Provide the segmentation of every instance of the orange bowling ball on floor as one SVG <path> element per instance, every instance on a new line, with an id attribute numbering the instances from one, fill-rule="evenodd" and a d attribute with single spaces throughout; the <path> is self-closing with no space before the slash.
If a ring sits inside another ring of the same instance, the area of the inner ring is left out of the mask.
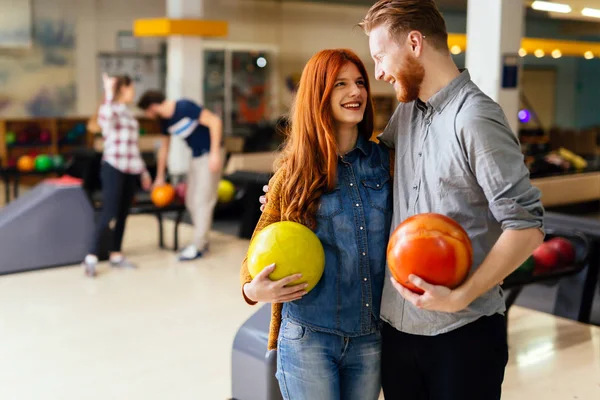
<path id="1" fill-rule="evenodd" d="M 35 162 L 34 157 L 28 155 L 24 155 L 20 157 L 19 156 L 17 163 L 17 169 L 22 172 L 26 172 L 33 171 L 35 167 Z"/>
<path id="2" fill-rule="evenodd" d="M 472 263 L 472 243 L 465 230 L 453 219 L 443 215 L 434 213 L 423 213 L 408 218 L 397 227 L 392 234 L 388 243 L 387 252 L 388 266 L 393 276 L 400 284 L 418 294 L 422 294 L 424 292 L 408 281 L 408 276 L 413 273 L 431 284 L 454 288 L 460 285 L 466 278 Z"/>
<path id="3" fill-rule="evenodd" d="M 154 205 L 158 207 L 164 207 L 170 204 L 174 200 L 175 196 L 175 189 L 169 183 L 164 185 L 155 187 L 151 193 L 151 199 Z"/>

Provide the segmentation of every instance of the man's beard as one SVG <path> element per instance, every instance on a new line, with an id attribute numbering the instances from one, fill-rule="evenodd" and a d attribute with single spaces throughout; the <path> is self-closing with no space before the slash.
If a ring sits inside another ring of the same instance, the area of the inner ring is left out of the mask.
<path id="1" fill-rule="evenodd" d="M 401 91 L 400 93 L 396 92 L 397 100 L 402 103 L 407 103 L 418 99 L 421 86 L 424 78 L 425 72 L 423 67 L 419 61 L 411 55 L 408 55 L 404 61 L 403 64 L 396 74 Z"/>

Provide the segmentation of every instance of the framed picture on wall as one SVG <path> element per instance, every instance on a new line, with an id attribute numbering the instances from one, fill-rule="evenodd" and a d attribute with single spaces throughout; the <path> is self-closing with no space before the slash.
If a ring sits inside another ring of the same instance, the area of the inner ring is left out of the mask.
<path id="1" fill-rule="evenodd" d="M 139 38 L 134 36 L 132 31 L 119 31 L 117 34 L 117 50 L 125 52 L 135 52 L 139 51 L 139 43 L 140 45 Z"/>
<path id="2" fill-rule="evenodd" d="M 151 89 L 165 90 L 165 77 L 163 73 L 163 65 L 166 61 L 162 55 L 158 54 L 126 53 L 98 53 L 98 70 L 101 72 L 98 75 L 98 83 L 99 93 L 103 93 L 103 86 L 101 76 L 104 72 L 111 76 L 128 74 L 136 84 L 136 94 L 135 103 L 146 90 Z"/>
<path id="3" fill-rule="evenodd" d="M 7 48 L 30 48 L 32 44 L 33 33 L 32 24 L 32 15 L 31 0 L 0 0 L 0 49 Z"/>

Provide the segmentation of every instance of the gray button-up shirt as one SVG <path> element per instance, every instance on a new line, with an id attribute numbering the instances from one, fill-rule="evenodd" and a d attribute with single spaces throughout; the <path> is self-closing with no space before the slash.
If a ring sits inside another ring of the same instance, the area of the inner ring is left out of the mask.
<path id="1" fill-rule="evenodd" d="M 461 224 L 471 239 L 473 247 L 473 262 L 470 274 L 478 268 L 505 229 L 543 228 L 543 209 L 540 199 L 541 192 L 531 185 L 518 140 L 511 130 L 501 107 L 487 96 L 473 83 L 467 70 L 463 70 L 459 76 L 425 103 L 419 100 L 399 105 L 379 139 L 396 151 L 392 231 L 404 220 L 415 214 L 434 212 L 449 216 Z M 389 281 L 390 273 L 388 268 L 384 288 L 381 309 L 381 317 L 397 329 L 411 334 L 434 335 L 450 331 L 473 321 L 482 316 L 506 312 L 501 287 L 496 286 L 478 298 L 465 309 L 456 313 L 444 313 L 419 309 L 403 299 Z"/>

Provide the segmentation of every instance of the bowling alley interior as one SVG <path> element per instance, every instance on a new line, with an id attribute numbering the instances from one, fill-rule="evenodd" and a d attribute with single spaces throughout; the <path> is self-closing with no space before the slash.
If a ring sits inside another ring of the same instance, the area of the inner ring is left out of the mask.
<path id="1" fill-rule="evenodd" d="M 0 0 L 0 344 L 0 398 L 9 400 L 139 399 L 274 400 L 283 398 L 277 378 L 277 350 L 267 346 L 272 305 L 264 301 L 250 306 L 240 280 L 266 196 L 268 208 L 270 183 L 286 141 L 304 67 L 315 54 L 326 49 L 351 49 L 366 67 L 374 112 L 371 141 L 377 143 L 401 103 L 393 86 L 380 77 L 370 47 L 371 39 L 359 25 L 376 0 Z M 600 97 L 600 0 L 434 0 L 446 24 L 449 57 L 488 96 L 500 105 L 521 152 L 531 185 L 540 191 L 545 237 L 528 258 L 500 282 L 509 354 L 501 386 L 501 399 L 600 399 Z M 145 94 L 153 92 L 164 96 L 144 108 Z M 299 264 L 315 261 L 312 249 Z M 269 251 L 280 245 L 271 237 Z M 287 258 L 292 250 L 276 253 Z"/>

